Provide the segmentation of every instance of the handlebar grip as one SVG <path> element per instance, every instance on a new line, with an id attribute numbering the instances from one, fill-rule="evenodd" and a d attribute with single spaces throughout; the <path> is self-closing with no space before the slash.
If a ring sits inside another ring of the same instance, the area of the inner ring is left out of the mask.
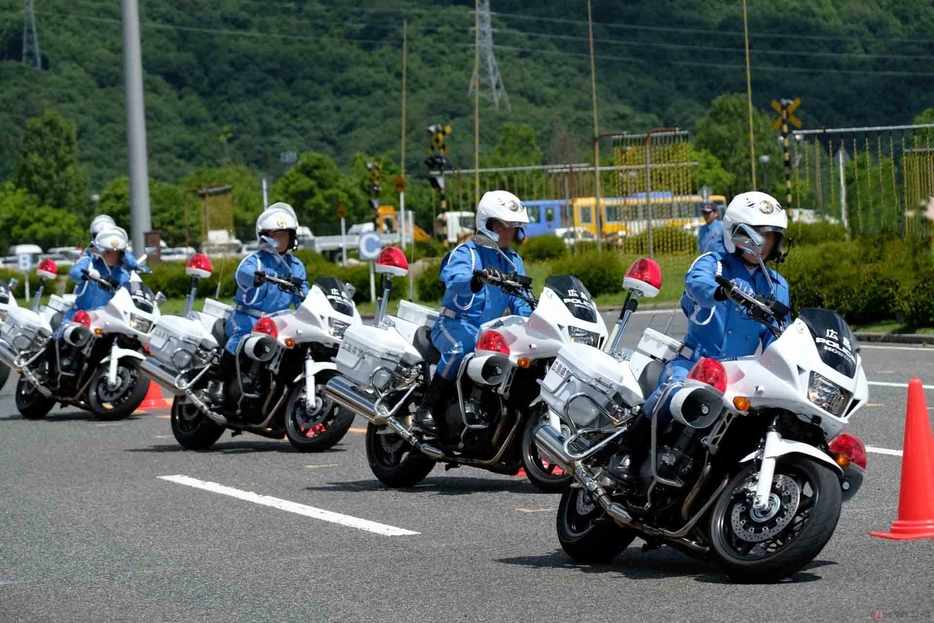
<path id="1" fill-rule="evenodd" d="M 253 287 L 255 288 L 263 284 L 266 280 L 266 273 L 263 271 L 256 271 L 254 274 Z"/>
<path id="2" fill-rule="evenodd" d="M 521 286 L 526 287 L 530 287 L 532 283 L 532 278 L 524 275 L 519 275 L 516 280 Z"/>
<path id="3" fill-rule="evenodd" d="M 732 284 L 730 280 L 727 279 L 721 275 L 717 275 L 715 278 L 716 283 L 721 286 L 725 288 L 731 288 Z"/>

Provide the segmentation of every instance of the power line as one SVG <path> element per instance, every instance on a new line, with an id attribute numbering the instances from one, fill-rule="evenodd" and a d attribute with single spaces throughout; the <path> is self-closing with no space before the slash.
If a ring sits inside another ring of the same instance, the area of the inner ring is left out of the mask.
<path id="1" fill-rule="evenodd" d="M 635 30 L 717 35 L 742 36 L 740 31 L 674 27 L 622 24 L 602 22 L 594 22 L 594 24 L 602 27 Z M 781 33 L 752 32 L 749 36 L 761 39 L 766 38 L 835 41 L 853 42 L 859 40 L 855 37 L 845 36 L 815 35 L 808 35 Z M 494 16 L 553 23 L 586 25 L 587 21 L 562 18 L 555 18 L 498 12 L 492 12 Z M 872 37 L 871 41 L 914 42 L 927 44 L 934 43 L 933 39 L 892 38 Z"/>
<path id="2" fill-rule="evenodd" d="M 934 56 L 926 55 L 909 55 L 861 53 L 817 52 L 781 50 L 759 50 L 752 50 L 752 54 L 763 55 L 827 57 L 850 57 L 870 59 L 877 58 L 911 60 L 934 60 Z M 636 45 L 641 46 L 704 51 L 738 53 L 743 52 L 743 48 L 735 47 L 726 48 L 684 44 L 675 44 L 651 42 L 636 40 L 608 39 L 594 39 L 595 43 L 614 45 Z M 496 32 L 508 35 L 515 34 L 520 34 L 528 36 L 562 40 L 588 41 L 587 37 L 541 33 L 535 33 L 519 29 L 497 30 Z"/>

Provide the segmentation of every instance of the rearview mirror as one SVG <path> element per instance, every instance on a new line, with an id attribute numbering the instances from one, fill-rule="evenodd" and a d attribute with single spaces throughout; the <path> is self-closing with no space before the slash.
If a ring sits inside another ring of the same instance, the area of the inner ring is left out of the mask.
<path id="1" fill-rule="evenodd" d="M 732 241 L 736 247 L 756 257 L 760 257 L 764 244 L 764 238 L 751 226 L 742 222 L 734 228 L 732 236 Z"/>
<path id="2" fill-rule="evenodd" d="M 168 298 L 160 291 L 155 294 L 155 303 L 157 307 L 161 308 Z"/>

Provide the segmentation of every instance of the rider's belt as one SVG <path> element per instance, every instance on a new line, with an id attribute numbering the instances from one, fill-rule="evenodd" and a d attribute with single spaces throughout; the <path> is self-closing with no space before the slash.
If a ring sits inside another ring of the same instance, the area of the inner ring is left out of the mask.
<path id="1" fill-rule="evenodd" d="M 255 318 L 260 318 L 265 314 L 262 311 L 250 308 L 240 304 L 234 306 L 235 312 L 240 313 L 246 314 Z"/>
<path id="2" fill-rule="evenodd" d="M 685 344 L 680 348 L 678 352 L 679 356 L 686 358 L 684 359 L 692 360 L 695 353 L 695 349 L 690 347 Z"/>
<path id="3" fill-rule="evenodd" d="M 445 307 L 439 307 L 439 315 L 445 317 L 453 319 L 457 319 L 458 317 L 457 313 L 453 310 Z"/>

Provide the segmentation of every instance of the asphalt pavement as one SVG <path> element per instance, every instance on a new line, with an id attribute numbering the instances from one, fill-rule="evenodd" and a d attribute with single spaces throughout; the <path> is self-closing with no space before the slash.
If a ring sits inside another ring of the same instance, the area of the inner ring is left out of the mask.
<path id="1" fill-rule="evenodd" d="M 934 621 L 931 569 L 933 541 L 895 542 L 869 537 L 869 530 L 887 529 L 896 516 L 907 381 L 915 374 L 934 387 L 934 350 L 899 346 L 865 346 L 865 369 L 872 384 L 869 404 L 855 416 L 850 429 L 872 447 L 866 481 L 858 496 L 845 506 L 833 540 L 810 566 L 785 583 L 751 587 L 732 584 L 711 564 L 695 561 L 667 547 L 642 553 L 640 539 L 610 565 L 575 565 L 561 551 L 555 532 L 556 495 L 540 494 L 524 478 L 500 476 L 465 467 L 445 472 L 440 467 L 413 490 L 389 490 L 375 480 L 366 463 L 362 420 L 332 452 L 299 455 L 286 442 L 225 434 L 210 452 L 185 452 L 173 441 L 166 412 L 141 413 L 121 422 L 103 423 L 72 407 L 53 411 L 45 421 L 22 421 L 13 403 L 14 376 L 0 394 L 0 622 L 346 621 L 782 621 Z M 635 315 L 628 336 L 632 344 L 647 324 L 664 331 L 668 313 Z M 685 329 L 677 314 L 670 330 L 674 336 Z M 934 388 L 925 395 L 934 406 Z"/>

